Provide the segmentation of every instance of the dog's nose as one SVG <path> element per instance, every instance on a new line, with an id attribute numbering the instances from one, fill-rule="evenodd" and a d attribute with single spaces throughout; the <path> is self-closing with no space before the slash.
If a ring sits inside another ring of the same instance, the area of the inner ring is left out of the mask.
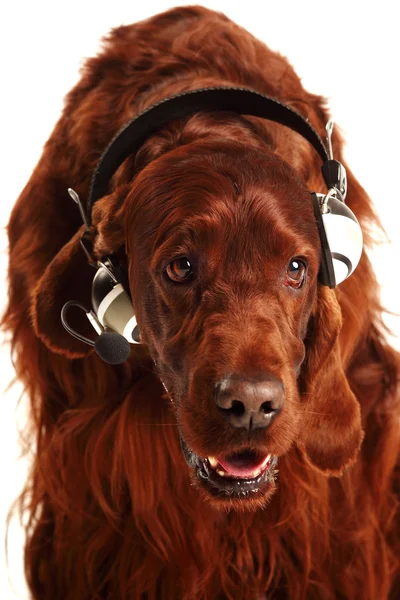
<path id="1" fill-rule="evenodd" d="M 277 378 L 268 374 L 255 378 L 245 378 L 233 375 L 223 379 L 215 386 L 215 401 L 222 414 L 233 426 L 238 428 L 243 427 L 248 429 L 265 428 L 270 424 L 273 418 L 283 407 L 285 396 L 283 383 Z"/>

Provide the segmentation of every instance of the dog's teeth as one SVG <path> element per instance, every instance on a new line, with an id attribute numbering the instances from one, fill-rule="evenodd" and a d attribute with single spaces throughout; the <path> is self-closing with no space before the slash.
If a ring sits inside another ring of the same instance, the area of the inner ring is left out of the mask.
<path id="1" fill-rule="evenodd" d="M 222 477 L 226 476 L 225 475 L 225 472 L 219 469 L 216 469 L 217 474 L 221 476 Z"/>
<path id="2" fill-rule="evenodd" d="M 208 460 L 211 466 L 211 467 L 216 468 L 218 464 L 218 460 L 214 457 L 208 457 Z"/>

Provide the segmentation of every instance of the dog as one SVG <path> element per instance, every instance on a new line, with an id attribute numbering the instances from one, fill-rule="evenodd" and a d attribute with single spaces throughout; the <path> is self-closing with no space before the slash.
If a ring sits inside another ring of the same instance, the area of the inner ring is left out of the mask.
<path id="1" fill-rule="evenodd" d="M 109 34 L 99 55 L 86 61 L 80 81 L 67 96 L 63 113 L 45 146 L 42 157 L 14 207 L 9 222 L 9 302 L 1 325 L 11 333 L 16 372 L 30 399 L 34 464 L 19 506 L 26 514 L 25 572 L 33 599 L 253 600 L 257 598 L 381 600 L 400 597 L 398 516 L 399 354 L 385 341 L 377 283 L 365 250 L 371 244 L 370 225 L 376 221 L 370 199 L 343 160 L 341 132 L 331 131 L 329 159 L 339 170 L 328 194 L 320 157 L 304 130 L 315 140 L 323 138 L 329 117 L 324 98 L 305 91 L 289 62 L 221 14 L 201 7 L 180 7 L 133 25 L 117 27 Z M 330 199 L 354 212 L 365 242 L 357 269 L 336 288 L 337 279 L 320 282 L 324 251 L 322 211 Z M 121 294 L 114 320 L 127 309 L 136 337 L 128 340 L 101 319 L 96 294 L 105 285 L 115 301 L 116 283 Z M 224 97 L 261 99 L 301 124 L 303 133 L 281 121 L 227 106 Z M 113 154 L 116 145 L 144 120 L 148 122 L 134 149 L 123 152 L 98 190 L 99 166 Z M 186 106 L 200 96 L 212 104 Z"/>

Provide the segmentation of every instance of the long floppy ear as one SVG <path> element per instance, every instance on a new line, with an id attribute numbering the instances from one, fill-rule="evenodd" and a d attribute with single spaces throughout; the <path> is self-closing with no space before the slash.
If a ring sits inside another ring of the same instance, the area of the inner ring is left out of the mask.
<path id="1" fill-rule="evenodd" d="M 91 307 L 91 285 L 95 272 L 88 262 L 79 241 L 83 231 L 83 226 L 73 237 L 58 253 L 48 265 L 33 291 L 31 298 L 31 315 L 35 332 L 48 348 L 54 352 L 62 354 L 70 358 L 80 358 L 85 356 L 93 349 L 88 345 L 76 339 L 65 330 L 61 321 L 61 310 L 64 304 L 70 300 L 80 301 L 89 311 Z M 91 339 L 95 338 L 95 333 L 83 311 L 72 306 L 68 311 L 68 323 L 81 334 Z"/>
<path id="2" fill-rule="evenodd" d="M 350 388 L 343 368 L 340 354 L 339 335 L 342 323 L 340 307 L 333 291 L 323 286 L 319 285 L 315 314 L 311 318 L 307 343 L 307 356 L 301 376 L 302 399 L 304 411 L 302 419 L 302 428 L 298 445 L 303 451 L 308 463 L 326 475 L 341 475 L 343 469 L 355 461 L 363 436 L 359 403 Z"/>

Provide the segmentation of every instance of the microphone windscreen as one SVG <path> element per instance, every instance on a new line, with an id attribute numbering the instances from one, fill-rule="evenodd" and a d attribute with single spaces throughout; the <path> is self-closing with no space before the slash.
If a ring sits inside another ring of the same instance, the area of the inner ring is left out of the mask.
<path id="1" fill-rule="evenodd" d="M 130 352 L 130 344 L 123 336 L 115 332 L 107 331 L 103 331 L 98 337 L 95 342 L 95 351 L 102 360 L 110 364 L 116 365 L 124 362 L 128 359 Z"/>

